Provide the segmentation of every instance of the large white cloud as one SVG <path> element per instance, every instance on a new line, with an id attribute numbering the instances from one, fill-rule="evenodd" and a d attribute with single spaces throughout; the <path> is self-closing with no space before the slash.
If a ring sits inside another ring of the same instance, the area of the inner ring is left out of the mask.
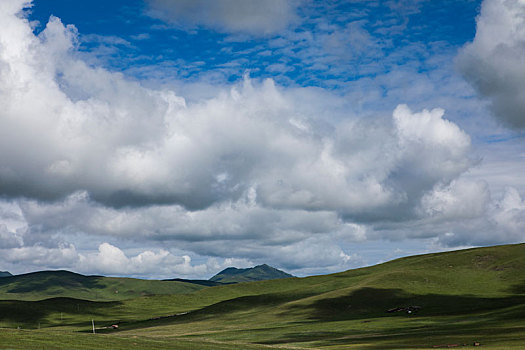
<path id="1" fill-rule="evenodd" d="M 488 98 L 491 103 L 494 114 L 505 124 L 512 127 L 521 129 L 525 128 L 525 66 L 522 59 L 525 55 L 525 0 L 485 0 L 482 5 L 481 13 L 477 20 L 477 31 L 473 42 L 466 45 L 458 56 L 458 67 L 467 80 L 476 88 L 481 95 Z"/>
<path id="2" fill-rule="evenodd" d="M 147 89 L 117 74 L 89 66 L 75 56 L 74 42 L 77 30 L 71 26 L 64 27 L 59 19 L 53 17 L 38 38 L 34 36 L 26 20 L 16 17 L 15 10 L 2 12 L 5 26 L 14 30 L 17 35 L 10 35 L 10 30 L 0 31 L 2 73 L 0 98 L 5 108 L 0 113 L 0 193 L 12 197 L 22 196 L 44 200 L 54 200 L 78 191 L 86 191 L 92 200 L 115 207 L 160 204 L 178 204 L 191 209 L 202 209 L 223 201 L 234 201 L 252 188 L 258 202 L 270 207 L 315 210 L 335 210 L 349 215 L 366 212 L 381 217 L 380 209 L 401 205 L 405 211 L 438 182 L 451 180 L 469 167 L 469 138 L 454 124 L 443 119 L 440 110 L 413 114 L 406 106 L 396 109 L 393 120 L 371 121 L 345 118 L 327 105 L 303 107 L 305 101 L 278 87 L 270 80 L 255 84 L 248 80 L 216 97 L 188 105 L 172 91 Z M 335 116 L 320 115 L 321 111 Z"/>
<path id="3" fill-rule="evenodd" d="M 21 0 L 0 3 L 0 129 L 0 264 L 69 268 L 84 272 L 138 275 L 158 274 L 167 277 L 177 274 L 205 277 L 231 261 L 240 264 L 269 262 L 302 272 L 320 266 L 329 272 L 362 263 L 361 256 L 342 248 L 347 242 L 405 237 L 438 237 L 444 244 L 488 242 L 488 236 L 474 234 L 483 222 L 504 231 L 501 237 L 515 240 L 522 225 L 519 193 L 502 202 L 491 199 L 487 188 L 482 182 L 458 180 L 473 164 L 470 137 L 456 124 L 446 119 L 442 108 L 415 112 L 400 104 L 391 114 L 361 117 L 350 114 L 346 98 L 319 89 L 283 88 L 271 80 L 253 81 L 248 78 L 232 86 L 216 87 L 189 101 L 170 89 L 150 89 L 120 74 L 86 64 L 76 50 L 77 30 L 52 17 L 41 35 L 35 37 L 27 20 L 16 16 L 25 4 Z M 157 265 L 172 266 L 164 271 L 154 270 Z M 195 253 L 198 263 L 187 260 Z"/>
<path id="4" fill-rule="evenodd" d="M 423 197 L 421 201 L 421 208 L 423 216 L 438 217 L 445 219 L 453 219 L 457 218 L 461 219 L 476 218 L 484 215 L 490 202 L 490 192 L 486 182 L 482 181 L 468 181 L 462 179 L 453 181 L 450 185 L 446 186 L 441 184 L 437 185 L 434 190 L 427 193 Z"/>
<path id="5" fill-rule="evenodd" d="M 519 243 L 525 241 L 525 203 L 516 189 L 508 187 L 501 197 L 481 203 L 486 209 L 482 211 L 482 215 L 462 218 L 457 218 L 453 220 L 449 217 L 442 225 L 442 232 L 437 235 L 437 240 L 440 244 L 454 247 L 460 245 L 485 245 L 509 243 Z"/>
<path id="6" fill-rule="evenodd" d="M 141 277 L 154 276 L 158 278 L 170 278 L 182 276 L 206 276 L 211 274 L 218 268 L 223 268 L 224 266 L 213 261 L 208 264 L 192 264 L 192 260 L 188 255 L 176 256 L 163 249 L 156 251 L 146 250 L 129 257 L 119 248 L 106 242 L 100 244 L 96 252 L 79 252 L 73 244 L 61 244 L 56 247 L 50 248 L 39 246 L 20 247 L 11 249 L 0 248 L 2 255 L 2 264 L 23 264 L 34 269 L 68 269 L 89 274 L 122 275 Z"/>
<path id="7" fill-rule="evenodd" d="M 433 239 L 437 246 L 446 247 L 462 247 L 524 242 L 525 238 L 525 207 L 523 199 L 518 190 L 512 187 L 507 187 L 504 192 L 493 195 L 490 191 L 487 182 L 480 180 L 473 180 L 462 176 L 448 185 L 440 184 L 423 196 L 417 209 L 419 219 L 400 222 L 383 223 L 379 225 L 373 225 L 369 229 L 368 239 L 375 237 L 388 237 L 392 239 L 421 238 Z"/>
<path id="8" fill-rule="evenodd" d="M 149 7 L 149 13 L 154 16 L 183 28 L 194 29 L 202 26 L 227 33 L 259 35 L 271 34 L 287 28 L 291 23 L 297 20 L 295 11 L 299 1 L 295 0 L 217 0 L 213 1 L 197 0 L 147 0 Z"/>
<path id="9" fill-rule="evenodd" d="M 191 259 L 188 255 L 178 256 L 173 255 L 167 250 L 161 249 L 157 252 L 149 250 L 143 251 L 133 257 L 128 257 L 121 249 L 106 242 L 100 244 L 96 253 L 85 254 L 79 254 L 77 270 L 84 272 L 97 271 L 101 273 L 118 275 L 127 274 L 125 275 L 146 276 L 153 274 L 165 277 L 178 276 L 205 275 L 210 273 L 207 264 L 192 265 Z"/>

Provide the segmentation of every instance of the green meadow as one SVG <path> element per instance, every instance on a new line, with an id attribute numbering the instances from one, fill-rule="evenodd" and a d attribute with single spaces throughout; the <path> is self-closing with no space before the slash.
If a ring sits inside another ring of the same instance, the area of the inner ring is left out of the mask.
<path id="1" fill-rule="evenodd" d="M 253 282 L 207 287 L 189 283 L 96 277 L 88 283 L 89 277 L 63 272 L 0 278 L 0 349 L 299 349 L 303 348 L 326 349 L 419 349 L 473 346 L 477 342 L 485 349 L 525 349 L 525 244 L 518 244 L 407 257 L 378 265 L 329 275 Z M 74 280 L 66 283 L 60 281 L 69 276 Z M 97 333 L 92 335 L 92 319 Z"/>
<path id="2" fill-rule="evenodd" d="M 0 278 L 0 298 L 4 299 L 27 300 L 40 300 L 59 296 L 80 299 L 102 301 L 124 300 L 149 295 L 189 293 L 199 290 L 205 287 L 196 284 L 172 281 L 145 280 L 126 278 L 117 278 L 97 276 L 86 276 L 66 271 L 44 271 L 9 277 Z"/>

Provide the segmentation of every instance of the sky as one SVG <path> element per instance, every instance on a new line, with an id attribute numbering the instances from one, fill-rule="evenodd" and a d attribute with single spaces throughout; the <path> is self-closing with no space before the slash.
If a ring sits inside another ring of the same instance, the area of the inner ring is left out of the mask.
<path id="1" fill-rule="evenodd" d="M 208 278 L 228 266 L 247 267 L 265 263 L 298 276 L 330 273 L 375 264 L 408 255 L 525 241 L 525 0 L 389 0 L 382 1 L 244 0 L 4 0 L 0 2 L 0 269 L 16 274 L 47 269 L 64 269 L 80 273 L 145 278 Z"/>

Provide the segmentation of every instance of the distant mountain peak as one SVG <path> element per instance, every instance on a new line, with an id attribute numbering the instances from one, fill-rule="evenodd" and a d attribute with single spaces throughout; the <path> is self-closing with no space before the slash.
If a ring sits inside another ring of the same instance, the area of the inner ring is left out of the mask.
<path id="1" fill-rule="evenodd" d="M 287 278 L 294 277 L 294 276 L 285 272 L 265 264 L 261 264 L 251 268 L 241 268 L 229 267 L 223 270 L 211 278 L 210 281 L 225 283 L 247 282 L 267 280 Z"/>
<path id="2" fill-rule="evenodd" d="M 0 271 L 0 277 L 8 277 L 13 276 L 12 274 L 7 271 Z"/>

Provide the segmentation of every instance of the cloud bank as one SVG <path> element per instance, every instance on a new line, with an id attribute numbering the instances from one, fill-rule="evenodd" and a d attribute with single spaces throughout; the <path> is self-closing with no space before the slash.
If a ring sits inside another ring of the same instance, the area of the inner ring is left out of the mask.
<path id="1" fill-rule="evenodd" d="M 253 83 L 247 78 L 239 85 L 214 97 L 190 105 L 173 91 L 148 89 L 115 73 L 89 66 L 75 56 L 76 28 L 64 25 L 53 16 L 38 38 L 34 36 L 26 20 L 4 13 L 3 22 L 17 29 L 14 36 L 8 31 L 1 31 L 2 101 L 0 144 L 0 190 L 3 196 L 32 198 L 42 201 L 58 200 L 78 191 L 85 191 L 93 201 L 115 208 L 168 204 L 176 204 L 191 210 L 203 209 L 225 201 L 236 201 L 247 193 L 253 193 L 253 200 L 268 207 L 304 210 L 335 210 L 350 215 L 357 213 L 377 213 L 377 209 L 390 209 L 406 204 L 405 215 L 424 193 L 438 183 L 450 181 L 469 168 L 469 137 L 454 124 L 442 118 L 445 112 L 439 109 L 414 113 L 405 106 L 398 106 L 391 119 L 373 121 L 336 115 L 321 115 L 322 110 L 330 112 L 328 105 L 301 107 L 306 102 L 301 95 L 278 87 L 270 80 Z"/>
<path id="2" fill-rule="evenodd" d="M 187 100 L 181 92 L 164 88 L 152 89 L 115 72 L 87 64 L 77 50 L 77 29 L 53 16 L 38 37 L 20 11 L 27 4 L 22 1 L 1 2 L 0 8 L 0 104 L 0 238 L 0 259 L 4 264 L 76 269 L 81 272 L 140 275 L 154 273 L 165 278 L 175 274 L 203 277 L 232 262 L 243 266 L 255 262 L 268 262 L 293 271 L 322 267 L 329 272 L 363 264 L 362 257 L 346 248 L 350 243 L 376 239 L 431 238 L 446 246 L 518 240 L 525 225 L 523 201 L 516 189 L 509 188 L 502 198 L 493 198 L 485 182 L 464 180 L 463 175 L 478 162 L 471 152 L 471 137 L 456 124 L 446 119 L 443 108 L 413 110 L 401 103 L 388 115 L 359 116 L 351 113 L 347 99 L 319 89 L 283 87 L 270 80 L 251 80 L 248 76 L 233 85 L 217 87 L 197 100 Z M 502 232 L 496 236 L 489 233 L 496 229 Z M 156 265 L 169 266 L 159 272 Z"/>

